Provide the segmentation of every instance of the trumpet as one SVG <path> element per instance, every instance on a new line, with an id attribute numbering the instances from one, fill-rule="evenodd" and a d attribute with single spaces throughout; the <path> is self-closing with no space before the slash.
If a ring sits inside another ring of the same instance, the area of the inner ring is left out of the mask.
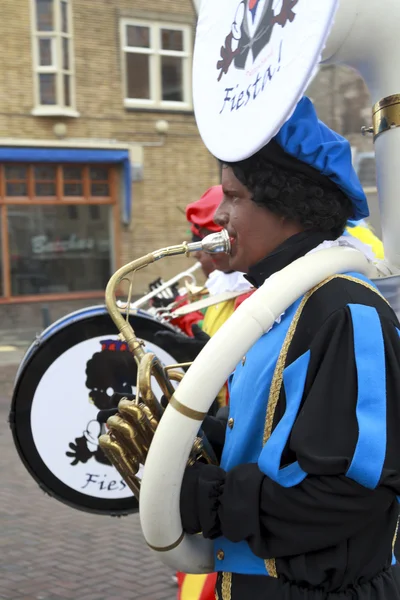
<path id="1" fill-rule="evenodd" d="M 176 275 L 167 281 L 162 283 L 140 298 L 130 304 L 129 309 L 132 310 L 144 309 L 151 314 L 157 314 L 159 310 L 147 306 L 153 298 L 163 294 L 170 288 L 174 286 L 182 280 L 184 280 L 184 286 L 190 299 L 193 295 L 197 295 L 201 290 L 205 290 L 205 294 L 207 291 L 204 287 L 198 288 L 196 285 L 196 279 L 194 274 L 201 268 L 201 264 L 197 261 L 192 267 Z M 127 306 L 127 302 L 117 301 L 119 308 L 126 310 Z"/>
<path id="2" fill-rule="evenodd" d="M 129 309 L 131 313 L 140 309 L 144 309 L 149 314 L 153 316 L 158 320 L 165 323 L 171 323 L 172 320 L 181 316 L 179 312 L 185 306 L 184 314 L 198 310 L 197 303 L 201 301 L 205 302 L 206 308 L 215 302 L 209 296 L 209 290 L 205 285 L 199 286 L 194 275 L 201 267 L 200 263 L 196 262 L 192 267 L 176 275 L 167 281 L 155 286 L 150 292 L 137 300 L 129 304 Z M 162 296 L 164 301 L 162 306 L 155 307 L 151 303 L 151 299 Z M 180 280 L 184 280 L 184 285 L 175 296 L 171 289 L 175 287 Z M 120 310 L 124 312 L 128 307 L 128 303 L 118 299 L 117 305 Z M 208 303 L 204 300 L 208 297 Z M 215 303 L 221 300 L 217 298 Z"/>
<path id="3" fill-rule="evenodd" d="M 166 257 L 190 253 L 201 250 L 210 253 L 230 253 L 230 239 L 225 229 L 222 232 L 212 234 L 198 242 L 186 243 L 161 249 L 133 261 L 116 271 L 107 285 L 105 298 L 107 309 L 119 332 L 120 340 L 125 341 L 137 364 L 138 368 L 136 396 L 136 400 L 121 399 L 118 405 L 118 413 L 107 420 L 108 433 L 99 437 L 99 444 L 106 456 L 119 472 L 137 498 L 140 494 L 140 480 L 137 476 L 140 465 L 144 465 L 152 439 L 164 411 L 151 389 L 151 378 L 154 377 L 168 403 L 175 405 L 173 380 L 179 382 L 184 375 L 178 368 L 189 364 L 164 367 L 155 354 L 145 351 L 142 341 L 138 339 L 129 321 L 134 273 L 154 262 Z M 217 464 L 216 459 L 211 447 L 201 430 L 195 440 L 188 462 L 193 463 L 201 458 L 208 463 Z M 129 283 L 126 316 L 122 314 L 116 299 L 116 291 L 125 279 Z"/>

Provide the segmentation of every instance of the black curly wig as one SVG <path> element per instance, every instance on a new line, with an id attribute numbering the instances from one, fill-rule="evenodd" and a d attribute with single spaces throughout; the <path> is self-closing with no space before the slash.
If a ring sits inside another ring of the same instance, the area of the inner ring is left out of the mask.
<path id="1" fill-rule="evenodd" d="M 351 201 L 330 179 L 294 157 L 288 155 L 283 150 L 273 139 L 269 144 L 249 158 L 238 162 L 228 163 L 222 163 L 222 167 L 230 167 L 236 177 L 250 192 L 253 201 L 258 205 L 266 208 L 275 214 L 284 217 L 297 223 L 306 231 L 326 232 L 331 239 L 339 237 L 343 233 L 347 221 L 352 217 L 353 209 Z"/>
<path id="2" fill-rule="evenodd" d="M 100 410 L 110 409 L 115 407 L 115 393 L 131 395 L 133 389 L 136 385 L 137 373 L 137 367 L 134 359 L 130 352 L 122 352 L 116 351 L 104 350 L 94 354 L 86 365 L 86 380 L 85 385 L 91 391 L 90 396 L 95 406 Z"/>

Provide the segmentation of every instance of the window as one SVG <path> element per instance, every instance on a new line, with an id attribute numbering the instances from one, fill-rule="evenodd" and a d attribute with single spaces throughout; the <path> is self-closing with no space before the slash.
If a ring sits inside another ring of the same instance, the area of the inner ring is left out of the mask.
<path id="1" fill-rule="evenodd" d="M 105 287 L 113 270 L 113 212 L 116 200 L 112 183 L 115 173 L 114 168 L 107 165 L 7 164 L 0 165 L 0 226 L 3 222 L 0 260 L 1 296 L 7 300 L 31 296 L 54 295 L 79 295 L 95 292 L 103 295 Z"/>
<path id="2" fill-rule="evenodd" d="M 74 96 L 74 79 L 73 64 L 71 0 L 31 0 L 33 4 L 33 49 L 35 80 L 35 106 L 33 114 L 38 115 L 56 115 L 79 116 L 75 109 Z"/>
<path id="3" fill-rule="evenodd" d="M 376 189 L 376 165 L 375 154 L 372 152 L 362 152 L 357 155 L 356 160 L 355 166 L 357 174 L 364 189 L 367 191 Z"/>
<path id="4" fill-rule="evenodd" d="M 121 33 L 125 79 L 125 106 L 130 107 L 136 106 L 153 108 L 178 109 L 186 109 L 191 107 L 191 31 L 189 26 L 177 26 L 170 24 L 157 24 L 139 21 L 123 20 L 121 24 Z"/>
<path id="5" fill-rule="evenodd" d="M 375 152 L 360 152 L 356 154 L 354 164 L 356 172 L 359 178 L 367 197 L 370 214 L 368 221 L 372 227 L 376 235 L 381 238 L 382 234 L 377 185 L 376 176 L 376 167 Z"/>

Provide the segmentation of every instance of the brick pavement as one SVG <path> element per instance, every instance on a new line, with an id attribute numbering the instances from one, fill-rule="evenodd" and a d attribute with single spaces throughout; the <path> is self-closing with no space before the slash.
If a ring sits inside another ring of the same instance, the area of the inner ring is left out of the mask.
<path id="1" fill-rule="evenodd" d="M 102 517 L 74 510 L 45 495 L 29 475 L 20 461 L 13 444 L 9 428 L 6 422 L 13 381 L 22 352 L 18 350 L 13 353 L 0 352 L 0 593 L 0 600 L 173 600 L 176 596 L 176 589 L 171 582 L 171 571 L 153 558 L 142 538 L 138 515 L 121 518 Z"/>

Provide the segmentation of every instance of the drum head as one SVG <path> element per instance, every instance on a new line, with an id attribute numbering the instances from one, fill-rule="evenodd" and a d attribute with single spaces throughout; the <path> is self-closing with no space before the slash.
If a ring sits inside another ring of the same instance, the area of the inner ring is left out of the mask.
<path id="1" fill-rule="evenodd" d="M 137 369 L 133 356 L 118 339 L 116 328 L 104 307 L 97 307 L 72 314 L 49 328 L 28 352 L 19 370 L 13 396 L 10 420 L 15 444 L 25 466 L 43 490 L 53 497 L 74 508 L 93 513 L 120 515 L 135 512 L 138 508 L 138 502 L 115 468 L 111 466 L 98 445 L 98 437 L 105 429 L 95 420 L 100 409 L 111 408 L 112 393 L 135 393 Z M 145 341 L 146 349 L 153 352 L 166 364 L 176 364 L 176 360 L 154 343 L 154 333 L 169 328 L 144 313 L 130 317 L 130 321 L 138 337 Z M 161 395 L 158 385 L 153 386 L 156 395 Z"/>
<path id="2" fill-rule="evenodd" d="M 196 37 L 193 72 L 193 89 L 194 105 L 198 128 L 205 144 L 211 153 L 221 160 L 233 162 L 249 157 L 270 141 L 292 114 L 316 68 L 333 20 L 339 0 L 202 0 Z"/>

